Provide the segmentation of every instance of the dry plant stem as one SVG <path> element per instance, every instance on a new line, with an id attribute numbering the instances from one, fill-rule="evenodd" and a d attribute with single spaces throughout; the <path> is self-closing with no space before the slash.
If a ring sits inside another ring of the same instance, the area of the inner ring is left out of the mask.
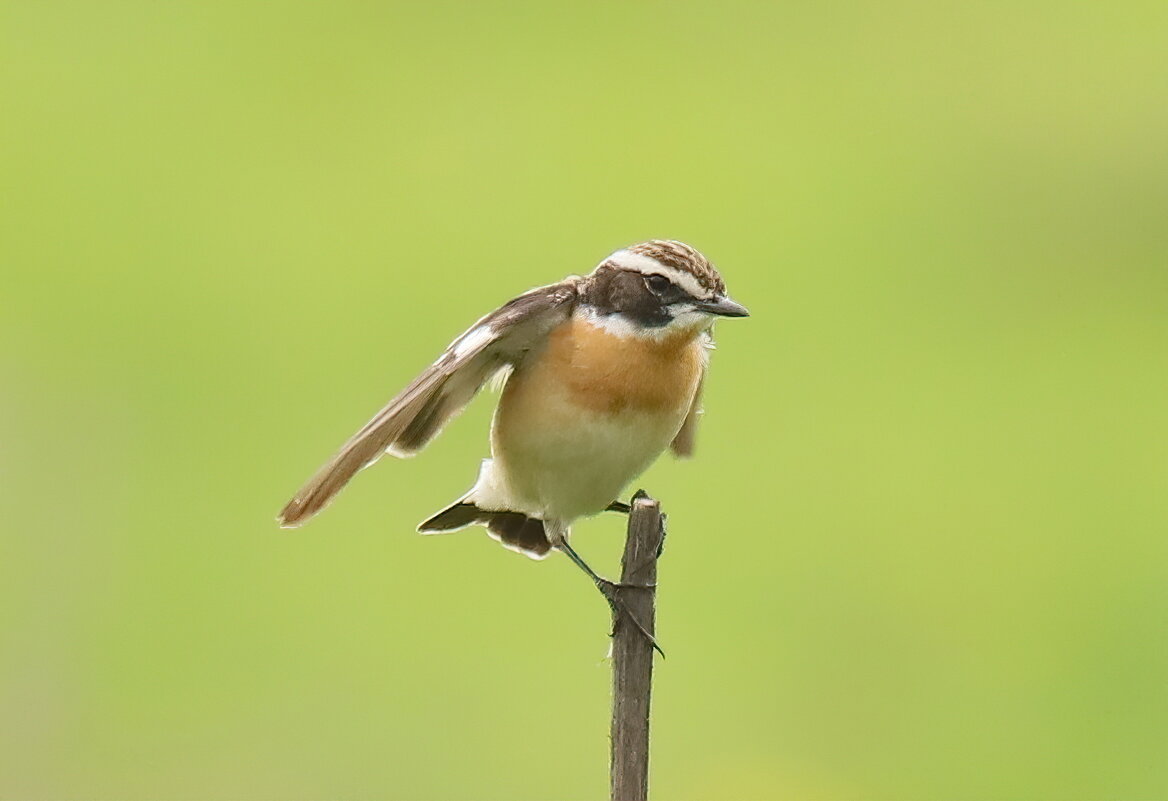
<path id="1" fill-rule="evenodd" d="M 643 801 L 648 797 L 649 719 L 655 624 L 656 563 L 664 533 L 664 521 L 658 502 L 639 492 L 632 503 L 620 585 L 615 585 L 615 594 L 623 610 L 614 607 L 613 648 L 613 710 L 611 734 L 611 798 L 615 801 Z"/>

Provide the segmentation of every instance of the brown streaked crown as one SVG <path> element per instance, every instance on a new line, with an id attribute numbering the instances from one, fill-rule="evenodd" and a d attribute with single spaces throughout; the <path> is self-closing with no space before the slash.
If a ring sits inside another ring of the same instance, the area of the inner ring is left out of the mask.
<path id="1" fill-rule="evenodd" d="M 725 284 L 719 273 L 704 255 L 688 244 L 675 240 L 651 240 L 626 248 L 630 252 L 640 254 L 656 260 L 664 265 L 689 273 L 706 289 L 719 294 L 725 293 Z"/>
<path id="2" fill-rule="evenodd" d="M 677 240 L 651 240 L 634 245 L 611 254 L 580 285 L 580 300 L 594 312 L 602 316 L 619 315 L 645 328 L 657 328 L 669 325 L 678 314 L 684 314 L 704 305 L 709 307 L 725 295 L 724 283 L 714 266 L 696 249 Z"/>

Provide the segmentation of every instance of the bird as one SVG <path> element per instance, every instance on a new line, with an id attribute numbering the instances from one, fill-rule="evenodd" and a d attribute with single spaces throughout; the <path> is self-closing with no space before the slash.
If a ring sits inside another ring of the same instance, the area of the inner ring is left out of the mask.
<path id="1" fill-rule="evenodd" d="M 679 457 L 692 456 L 716 319 L 748 316 L 748 309 L 729 298 L 722 277 L 712 263 L 695 248 L 678 240 L 650 240 L 615 251 L 586 276 L 570 275 L 562 281 L 525 292 L 477 321 L 355 434 L 289 501 L 276 518 L 283 528 L 297 528 L 321 511 L 357 473 L 387 453 L 400 459 L 418 454 L 492 378 L 504 381 L 490 430 L 490 457 L 483 460 L 471 490 L 417 526 L 422 534 L 446 533 L 477 524 L 508 548 L 540 560 L 558 549 L 599 583 L 604 581 L 576 553 L 569 540 L 574 521 L 608 510 L 629 511 L 618 499 L 623 490 L 669 448 Z"/>

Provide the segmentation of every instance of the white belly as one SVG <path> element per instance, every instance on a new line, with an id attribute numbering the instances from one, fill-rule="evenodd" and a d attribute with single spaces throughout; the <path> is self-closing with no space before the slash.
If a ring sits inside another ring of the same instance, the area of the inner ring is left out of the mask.
<path id="1" fill-rule="evenodd" d="M 600 512 L 620 495 L 630 482 L 646 470 L 664 450 L 680 428 L 682 420 L 678 417 L 634 411 L 617 414 L 599 414 L 589 410 L 575 409 L 563 415 L 549 415 L 500 438 L 498 425 L 493 428 L 493 456 L 483 488 L 491 487 L 493 498 L 475 498 L 480 505 L 523 511 L 541 518 L 567 521 Z"/>
<path id="2" fill-rule="evenodd" d="M 505 388 L 491 428 L 492 460 L 487 461 L 471 496 L 484 509 L 520 511 L 541 519 L 565 522 L 602 511 L 667 448 L 681 427 L 696 392 L 704 366 L 705 351 L 696 331 L 660 342 L 618 337 L 584 319 L 574 318 L 549 336 L 548 346 L 515 369 Z"/>

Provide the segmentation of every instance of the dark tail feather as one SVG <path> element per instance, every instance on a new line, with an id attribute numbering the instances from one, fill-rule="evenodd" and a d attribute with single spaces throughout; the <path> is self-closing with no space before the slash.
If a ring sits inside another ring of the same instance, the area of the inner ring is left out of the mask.
<path id="1" fill-rule="evenodd" d="M 487 524 L 488 532 L 506 546 L 537 558 L 545 557 L 552 547 L 545 534 L 543 521 L 515 512 L 493 512 Z"/>
<path id="2" fill-rule="evenodd" d="M 473 524 L 485 525 L 491 536 L 505 545 L 535 558 L 543 558 L 552 548 L 546 536 L 543 521 L 517 512 L 502 512 L 483 510 L 472 503 L 460 501 L 438 513 L 418 526 L 418 531 L 425 534 L 454 531 Z"/>
<path id="3" fill-rule="evenodd" d="M 484 512 L 472 503 L 468 503 L 460 501 L 441 511 L 419 525 L 417 530 L 421 533 L 439 533 L 457 530 L 483 521 Z"/>

